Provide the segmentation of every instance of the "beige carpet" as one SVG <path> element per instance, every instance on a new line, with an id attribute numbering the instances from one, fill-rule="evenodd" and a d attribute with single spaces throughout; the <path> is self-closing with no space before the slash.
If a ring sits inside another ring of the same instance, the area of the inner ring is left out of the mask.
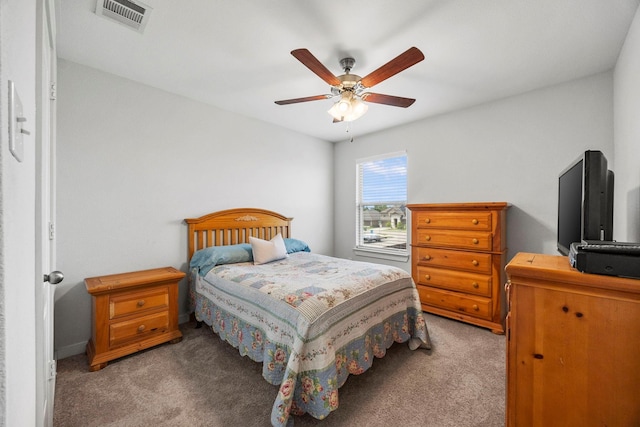
<path id="1" fill-rule="evenodd" d="M 58 361 L 54 419 L 54 427 L 124 426 L 129 427 L 199 426 L 216 427 L 239 426 L 269 426 L 271 408 L 278 388 L 269 384 L 261 377 L 261 365 L 239 355 L 236 349 L 222 341 L 207 328 L 194 329 L 192 323 L 180 325 L 185 338 L 178 344 L 166 344 L 111 362 L 104 370 L 89 373 L 86 355 L 78 355 Z M 504 426 L 505 388 L 505 337 L 494 334 L 487 330 L 436 316 L 425 315 L 433 344 L 433 350 L 410 351 L 406 344 L 394 344 L 383 359 L 375 359 L 371 369 L 359 376 L 351 376 L 340 390 L 340 406 L 324 420 L 316 420 L 309 416 L 294 417 L 295 427 L 318 426 L 384 426 L 483 427 Z"/>

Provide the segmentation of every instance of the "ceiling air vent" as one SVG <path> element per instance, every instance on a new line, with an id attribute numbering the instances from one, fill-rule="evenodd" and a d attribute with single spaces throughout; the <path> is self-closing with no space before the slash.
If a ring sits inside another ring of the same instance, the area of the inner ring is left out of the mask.
<path id="1" fill-rule="evenodd" d="M 116 21 L 141 33 L 142 33 L 145 27 L 152 8 L 138 1 L 126 0 L 97 0 L 96 5 L 96 14 Z"/>

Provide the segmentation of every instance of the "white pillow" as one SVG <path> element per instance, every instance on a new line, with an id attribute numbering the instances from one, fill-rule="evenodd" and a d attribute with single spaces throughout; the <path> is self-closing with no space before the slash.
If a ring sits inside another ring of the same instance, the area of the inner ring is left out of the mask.
<path id="1" fill-rule="evenodd" d="M 283 239 L 280 233 L 279 233 L 269 241 L 253 237 L 248 238 L 252 248 L 254 263 L 256 265 L 262 264 L 288 257 L 286 247 Z"/>

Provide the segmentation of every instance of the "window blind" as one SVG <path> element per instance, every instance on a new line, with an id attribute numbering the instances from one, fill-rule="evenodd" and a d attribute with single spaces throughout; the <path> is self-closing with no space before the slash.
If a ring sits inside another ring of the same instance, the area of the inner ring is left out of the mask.
<path id="1" fill-rule="evenodd" d="M 357 163 L 356 238 L 356 247 L 370 251 L 378 251 L 382 253 L 406 253 L 406 218 L 405 207 L 407 199 L 407 157 L 406 152 L 397 152 L 356 161 Z"/>
<path id="2" fill-rule="evenodd" d="M 359 203 L 364 205 L 377 204 L 402 204 L 406 203 L 407 197 L 407 160 L 406 153 L 402 155 L 379 159 L 371 161 L 366 161 L 359 163 L 359 194 L 360 198 Z"/>

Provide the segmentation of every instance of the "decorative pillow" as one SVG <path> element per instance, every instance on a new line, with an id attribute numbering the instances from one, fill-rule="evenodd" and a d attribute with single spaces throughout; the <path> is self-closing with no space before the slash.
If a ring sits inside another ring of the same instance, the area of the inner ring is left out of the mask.
<path id="1" fill-rule="evenodd" d="M 296 239 L 288 238 L 284 238 L 284 242 L 288 253 L 289 254 L 297 252 L 310 252 L 310 249 L 306 242 Z"/>
<path id="2" fill-rule="evenodd" d="M 279 232 L 275 237 L 268 241 L 253 237 L 250 237 L 249 239 L 253 253 L 254 264 L 257 265 L 266 263 L 282 259 L 288 257 L 287 250 L 283 238 Z"/>
<path id="3" fill-rule="evenodd" d="M 201 275 L 206 275 L 214 266 L 219 265 L 244 262 L 248 262 L 253 260 L 251 245 L 247 243 L 242 244 L 210 247 L 199 250 L 194 253 L 190 262 L 190 268 L 197 268 Z"/>

